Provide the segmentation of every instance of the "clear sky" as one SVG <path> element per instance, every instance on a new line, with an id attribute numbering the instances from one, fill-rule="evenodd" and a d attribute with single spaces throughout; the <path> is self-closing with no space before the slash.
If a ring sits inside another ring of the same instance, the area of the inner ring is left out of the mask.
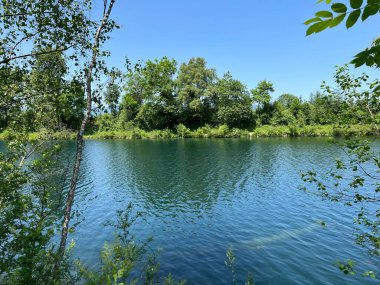
<path id="1" fill-rule="evenodd" d="M 112 38 L 106 46 L 111 52 L 110 64 L 122 68 L 126 56 L 133 61 L 167 57 L 176 59 L 179 64 L 188 60 L 192 57 L 203 57 L 207 60 L 208 66 L 216 69 L 219 76 L 228 71 L 235 77 L 252 89 L 259 81 L 265 79 L 273 82 L 276 90 L 274 97 L 284 93 L 289 93 L 306 98 L 313 92 L 317 90 L 323 80 L 330 82 L 334 72 L 334 66 L 349 62 L 353 55 L 367 47 L 379 33 L 380 16 L 370 17 L 364 24 L 360 23 L 347 31 L 343 25 L 309 37 L 305 37 L 306 27 L 303 22 L 313 16 L 315 12 L 324 8 L 323 4 L 316 5 L 316 0 L 160 0 L 118 0 L 115 5 L 112 17 L 121 25 L 121 29 L 112 34 Z M 379 77 L 379 71 L 369 71 L 375 76 Z"/>

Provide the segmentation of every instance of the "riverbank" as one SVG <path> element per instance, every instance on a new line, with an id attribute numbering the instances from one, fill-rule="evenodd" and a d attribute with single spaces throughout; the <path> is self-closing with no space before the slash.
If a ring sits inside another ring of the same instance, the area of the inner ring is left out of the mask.
<path id="1" fill-rule="evenodd" d="M 377 132 L 376 128 L 371 125 L 349 125 L 345 126 L 327 125 L 316 125 L 299 127 L 293 126 L 275 126 L 265 125 L 252 130 L 231 129 L 224 125 L 214 128 L 207 126 L 201 127 L 192 131 L 181 124 L 174 130 L 167 129 L 161 130 L 146 131 L 138 128 L 134 128 L 130 130 L 116 131 L 108 131 L 96 132 L 85 135 L 85 139 L 164 139 L 187 138 L 217 138 L 270 137 L 338 137 L 351 136 L 355 137 L 374 136 Z M 49 135 L 52 139 L 59 140 L 75 140 L 76 136 L 76 132 L 65 130 L 67 131 L 57 132 Z M 5 131 L 0 134 L 0 140 L 7 140 L 11 138 L 10 132 Z M 29 134 L 29 139 L 32 140 L 38 139 L 42 133 L 35 132 Z"/>

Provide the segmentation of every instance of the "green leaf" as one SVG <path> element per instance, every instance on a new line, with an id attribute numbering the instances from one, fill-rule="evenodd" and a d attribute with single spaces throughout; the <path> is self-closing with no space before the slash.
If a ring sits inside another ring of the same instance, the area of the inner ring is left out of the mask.
<path id="1" fill-rule="evenodd" d="M 315 23 L 308 28 L 306 34 L 307 36 L 312 34 L 314 33 L 318 33 L 326 29 L 329 25 L 330 20 L 326 20 L 328 21 L 324 21 L 316 23 Z"/>
<path id="2" fill-rule="evenodd" d="M 380 53 L 375 53 L 374 57 L 376 65 L 379 66 L 380 66 Z"/>
<path id="3" fill-rule="evenodd" d="M 319 22 L 322 21 L 320 18 L 316 17 L 317 18 L 312 18 L 304 22 L 305 25 L 308 25 L 315 22 Z"/>
<path id="4" fill-rule="evenodd" d="M 312 34 L 318 33 L 322 31 L 326 28 L 327 28 L 328 24 L 327 26 L 326 23 L 328 21 L 322 21 L 324 22 L 319 22 L 312 25 L 308 28 L 306 32 L 306 36 L 308 36 Z"/>
<path id="5" fill-rule="evenodd" d="M 312 25 L 308 28 L 306 32 L 306 36 L 308 36 L 314 33 L 316 33 L 316 30 L 315 25 L 316 24 Z"/>
<path id="6" fill-rule="evenodd" d="M 355 55 L 356 58 L 363 57 L 365 58 L 369 56 L 370 53 L 368 49 L 365 50 Z"/>
<path id="7" fill-rule="evenodd" d="M 370 67 L 374 65 L 375 63 L 375 61 L 373 57 L 372 56 L 368 56 L 366 60 L 366 65 Z"/>
<path id="8" fill-rule="evenodd" d="M 361 13 L 361 11 L 362 10 L 358 9 L 350 13 L 350 14 L 347 19 L 346 24 L 347 29 L 350 28 L 355 25 L 355 24 L 359 18 Z"/>
<path id="9" fill-rule="evenodd" d="M 353 9 L 359 9 L 363 3 L 363 0 L 350 0 L 350 4 Z"/>
<path id="10" fill-rule="evenodd" d="M 376 86 L 373 90 L 374 93 L 380 91 L 380 85 Z"/>
<path id="11" fill-rule="evenodd" d="M 369 5 L 365 6 L 362 16 L 362 21 L 364 21 L 369 17 L 375 15 L 379 10 L 379 6 L 377 5 Z"/>
<path id="12" fill-rule="evenodd" d="M 317 17 L 328 18 L 332 18 L 333 16 L 333 14 L 329 11 L 320 11 L 315 14 Z"/>
<path id="13" fill-rule="evenodd" d="M 329 27 L 332 28 L 340 24 L 344 19 L 346 15 L 347 14 L 342 14 L 336 17 L 331 21 L 330 20 L 330 24 Z"/>
<path id="14" fill-rule="evenodd" d="M 341 3 L 336 3 L 332 4 L 331 8 L 334 12 L 339 13 L 345 13 L 347 12 L 347 8 L 345 4 Z"/>

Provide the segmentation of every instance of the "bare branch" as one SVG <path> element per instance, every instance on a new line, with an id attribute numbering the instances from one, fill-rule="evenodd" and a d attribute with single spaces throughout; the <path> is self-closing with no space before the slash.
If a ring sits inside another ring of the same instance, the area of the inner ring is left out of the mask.
<path id="1" fill-rule="evenodd" d="M 26 12 L 24 13 L 7 14 L 4 14 L 1 16 L 6 17 L 11 17 L 26 16 L 34 15 L 33 13 Z M 55 12 L 50 11 L 47 11 L 43 12 L 43 14 L 52 14 Z"/>
<path id="2" fill-rule="evenodd" d="M 42 146 L 45 142 L 46 141 L 42 141 L 38 144 L 23 156 L 20 161 L 19 165 L 20 169 L 24 164 L 26 160 Z"/>
<path id="3" fill-rule="evenodd" d="M 364 168 L 361 163 L 360 163 L 357 161 L 355 161 L 355 163 L 362 171 L 362 172 L 370 178 L 375 180 L 379 180 L 380 182 L 380 177 L 375 176 L 370 173 L 365 169 Z M 346 150 L 346 149 L 342 147 L 343 152 L 350 158 L 351 156 Z"/>
<path id="4" fill-rule="evenodd" d="M 13 53 L 17 46 L 21 44 L 23 41 L 31 38 L 37 35 L 37 33 L 31 33 L 33 34 L 29 34 L 20 39 L 18 42 L 16 42 L 14 46 L 10 49 L 9 54 L 13 54 Z"/>
<path id="5" fill-rule="evenodd" d="M 69 45 L 71 46 L 60 47 L 53 50 L 44 51 L 32 53 L 24 54 L 16 56 L 6 58 L 2 60 L 0 60 L 0 64 L 6 64 L 14 60 L 19 59 L 36 56 L 42 55 L 55 53 L 59 52 L 63 52 L 68 50 L 73 47 L 75 46 L 73 45 Z"/>

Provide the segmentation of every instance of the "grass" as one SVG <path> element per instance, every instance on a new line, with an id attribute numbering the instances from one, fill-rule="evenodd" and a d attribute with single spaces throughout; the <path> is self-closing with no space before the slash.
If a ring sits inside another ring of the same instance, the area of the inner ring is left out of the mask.
<path id="1" fill-rule="evenodd" d="M 168 129 L 147 131 L 137 128 L 121 131 L 117 130 L 113 131 L 99 131 L 92 134 L 85 135 L 85 139 L 124 139 L 128 140 L 133 139 L 165 139 L 188 138 L 227 138 L 258 137 L 339 137 L 350 136 L 357 137 L 372 136 L 376 134 L 376 129 L 370 125 L 348 125 L 344 126 L 326 125 L 316 125 L 299 127 L 295 126 L 273 126 L 267 125 L 259 127 L 251 131 L 233 128 L 229 128 L 225 124 L 215 128 L 207 125 L 194 130 L 189 129 L 183 125 L 179 125 L 175 130 Z M 76 133 L 71 131 L 63 131 L 54 133 L 49 135 L 53 140 L 74 140 L 76 137 Z M 34 140 L 47 134 L 45 132 L 29 133 L 29 139 Z M 7 140 L 11 138 L 10 132 L 6 130 L 0 133 L 0 140 Z"/>

